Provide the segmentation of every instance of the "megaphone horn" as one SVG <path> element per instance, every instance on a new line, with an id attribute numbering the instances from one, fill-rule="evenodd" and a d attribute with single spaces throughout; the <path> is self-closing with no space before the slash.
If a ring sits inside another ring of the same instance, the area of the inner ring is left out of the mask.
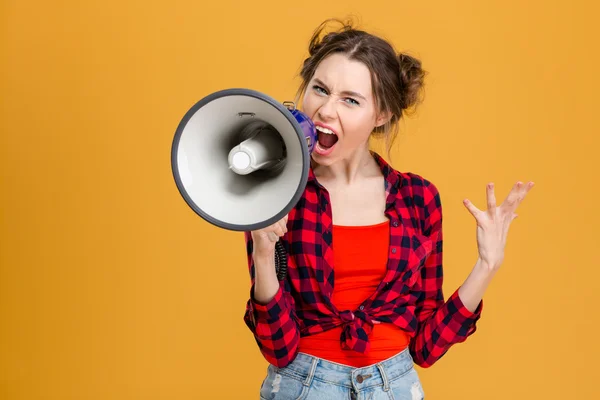
<path id="1" fill-rule="evenodd" d="M 226 89 L 206 96 L 189 109 L 178 125 L 172 145 L 171 162 L 174 179 L 180 194 L 191 209 L 206 221 L 221 228 L 238 231 L 248 231 L 261 229 L 282 219 L 298 202 L 307 183 L 311 155 L 317 140 L 315 126 L 308 116 L 297 109 L 293 102 L 279 102 L 267 95 L 250 89 Z"/>

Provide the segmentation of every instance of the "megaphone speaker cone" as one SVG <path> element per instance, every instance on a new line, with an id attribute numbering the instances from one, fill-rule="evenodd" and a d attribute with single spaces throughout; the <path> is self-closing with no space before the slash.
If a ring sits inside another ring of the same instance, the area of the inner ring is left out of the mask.
<path id="1" fill-rule="evenodd" d="M 281 104 L 265 94 L 248 89 L 226 89 L 212 94 L 199 101 L 187 112 L 177 127 L 171 150 L 172 171 L 178 190 L 190 208 L 205 220 L 221 228 L 239 231 L 247 231 L 261 229 L 274 223 L 282 218 L 294 207 L 301 196 L 307 182 L 311 155 L 316 139 L 316 130 L 308 117 L 288 104 Z"/>

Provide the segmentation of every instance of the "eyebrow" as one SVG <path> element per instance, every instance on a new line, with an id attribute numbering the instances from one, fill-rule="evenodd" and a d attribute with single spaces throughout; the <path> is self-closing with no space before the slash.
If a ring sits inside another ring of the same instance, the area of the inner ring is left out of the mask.
<path id="1" fill-rule="evenodd" d="M 343 91 L 339 94 L 352 96 L 357 97 L 359 97 L 365 100 L 366 101 L 367 100 L 364 96 L 357 92 L 351 91 Z M 326 84 L 324 82 L 317 78 L 315 78 L 314 81 L 318 84 L 322 86 L 328 91 L 330 91 L 330 90 Z"/>

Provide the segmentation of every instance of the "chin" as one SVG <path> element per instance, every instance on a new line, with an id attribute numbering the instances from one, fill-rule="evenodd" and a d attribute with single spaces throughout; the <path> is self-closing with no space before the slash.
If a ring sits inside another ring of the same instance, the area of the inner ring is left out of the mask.
<path id="1" fill-rule="evenodd" d="M 320 154 L 313 152 L 311 155 L 312 160 L 318 164 L 324 166 L 328 166 L 332 165 L 335 161 L 335 157 L 318 155 Z"/>

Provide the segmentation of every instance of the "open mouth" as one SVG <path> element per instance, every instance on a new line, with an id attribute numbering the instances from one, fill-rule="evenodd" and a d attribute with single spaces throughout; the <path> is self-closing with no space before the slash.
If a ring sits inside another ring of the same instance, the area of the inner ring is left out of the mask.
<path id="1" fill-rule="evenodd" d="M 330 149 L 335 145 L 338 140 L 338 136 L 331 130 L 320 126 L 316 126 L 317 134 L 318 145 L 322 149 L 326 151 Z"/>

